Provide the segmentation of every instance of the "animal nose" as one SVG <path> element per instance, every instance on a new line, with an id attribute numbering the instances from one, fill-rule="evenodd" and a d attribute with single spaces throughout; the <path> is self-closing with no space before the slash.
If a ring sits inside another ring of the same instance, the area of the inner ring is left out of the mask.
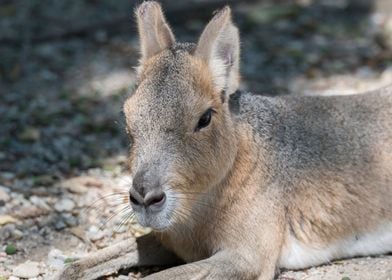
<path id="1" fill-rule="evenodd" d="M 146 207 L 153 206 L 161 206 L 164 204 L 166 197 L 165 193 L 162 191 L 159 180 L 159 176 L 156 176 L 156 173 L 148 170 L 142 170 L 144 171 L 137 172 L 134 177 L 132 186 L 130 190 L 130 201 L 132 205 L 137 206 L 142 206 Z"/>
<path id="2" fill-rule="evenodd" d="M 131 189 L 129 197 L 130 197 L 130 200 L 131 204 L 138 206 L 143 206 L 147 208 L 147 207 L 152 206 L 158 207 L 162 206 L 165 202 L 166 198 L 166 194 L 163 191 L 159 190 L 153 190 L 148 192 L 144 194 L 141 194 Z"/>

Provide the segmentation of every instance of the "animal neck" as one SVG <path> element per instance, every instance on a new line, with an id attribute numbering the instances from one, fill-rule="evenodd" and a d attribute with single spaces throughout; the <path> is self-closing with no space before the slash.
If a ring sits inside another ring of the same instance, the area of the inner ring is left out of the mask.
<path id="1" fill-rule="evenodd" d="M 262 174 L 260 167 L 259 147 L 253 141 L 254 137 L 247 130 L 239 129 L 236 138 L 237 144 L 234 159 L 225 177 L 216 185 L 210 187 L 208 191 L 202 194 L 198 197 L 198 201 L 193 203 L 192 210 L 188 218 L 166 232 L 160 234 L 162 240 L 180 256 L 188 260 L 197 260 L 201 256 L 205 257 L 210 254 L 216 244 L 220 244 L 222 237 L 222 232 L 227 232 L 230 227 L 228 224 L 233 224 L 237 214 L 241 212 L 241 202 L 258 189 L 250 187 L 255 181 L 260 182 L 259 179 Z M 188 255 L 193 251 L 196 255 Z M 214 232 L 217 234 L 210 234 Z"/>
<path id="2" fill-rule="evenodd" d="M 230 207 L 241 193 L 248 192 L 250 188 L 249 187 L 254 181 L 263 182 L 268 180 L 268 168 L 265 164 L 266 160 L 265 161 L 266 150 L 262 143 L 261 139 L 259 139 L 254 135 L 253 131 L 249 126 L 244 124 L 237 127 L 236 130 L 237 143 L 236 148 L 236 154 L 231 167 L 228 171 L 224 179 L 216 186 L 211 189 L 211 195 L 209 195 L 210 203 L 217 207 Z"/>

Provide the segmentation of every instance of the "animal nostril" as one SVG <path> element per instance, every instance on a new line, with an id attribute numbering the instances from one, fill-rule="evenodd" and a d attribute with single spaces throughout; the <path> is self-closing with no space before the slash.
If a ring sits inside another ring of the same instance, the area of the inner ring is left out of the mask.
<path id="1" fill-rule="evenodd" d="M 157 205 L 161 205 L 165 202 L 166 196 L 164 192 L 158 192 L 160 193 L 155 193 L 149 196 L 148 194 L 146 195 L 145 202 L 146 206 L 154 205 L 159 206 Z"/>
<path id="2" fill-rule="evenodd" d="M 130 193 L 129 198 L 131 203 L 136 205 L 140 205 L 142 203 L 138 203 L 140 202 L 131 194 Z"/>
<path id="3" fill-rule="evenodd" d="M 152 200 L 150 203 L 151 204 L 155 204 L 161 202 L 164 198 L 164 194 L 161 195 L 153 199 Z"/>

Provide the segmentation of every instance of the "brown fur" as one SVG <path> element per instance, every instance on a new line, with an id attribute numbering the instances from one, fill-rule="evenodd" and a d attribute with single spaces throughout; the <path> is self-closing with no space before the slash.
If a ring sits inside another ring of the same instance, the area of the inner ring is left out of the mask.
<path id="1" fill-rule="evenodd" d="M 229 96 L 238 88 L 239 33 L 231 21 L 230 9 L 226 8 L 214 16 L 202 34 L 197 45 L 176 43 L 157 2 L 145 2 L 136 10 L 142 49 L 142 59 L 139 68 L 139 86 L 123 105 L 132 145 L 130 157 L 131 172 L 136 177 L 143 169 L 141 182 L 146 184 L 153 178 L 158 178 L 160 182 L 155 188 L 167 193 L 166 207 L 158 213 L 141 212 L 136 214 L 139 222 L 154 228 L 154 234 L 161 243 L 188 264 L 172 268 L 147 277 L 153 279 L 272 279 L 279 267 L 304 267 L 321 263 L 332 259 L 371 253 L 384 253 L 392 251 L 392 236 L 383 236 L 386 244 L 379 244 L 367 235 L 374 234 L 381 228 L 392 228 L 392 87 L 363 95 L 326 97 L 292 97 L 272 98 L 243 94 Z M 210 125 L 199 130 L 195 130 L 200 118 L 209 107 L 214 109 Z M 353 250 L 362 241 L 365 249 Z M 88 274 L 78 274 L 89 279 Z"/>

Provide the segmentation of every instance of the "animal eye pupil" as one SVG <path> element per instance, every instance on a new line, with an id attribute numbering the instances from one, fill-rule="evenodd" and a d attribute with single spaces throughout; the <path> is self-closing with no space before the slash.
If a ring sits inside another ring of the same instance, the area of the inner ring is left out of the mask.
<path id="1" fill-rule="evenodd" d="M 211 120 L 212 114 L 212 109 L 208 109 L 201 117 L 198 123 L 196 130 L 197 131 L 203 128 L 208 126 Z"/>

